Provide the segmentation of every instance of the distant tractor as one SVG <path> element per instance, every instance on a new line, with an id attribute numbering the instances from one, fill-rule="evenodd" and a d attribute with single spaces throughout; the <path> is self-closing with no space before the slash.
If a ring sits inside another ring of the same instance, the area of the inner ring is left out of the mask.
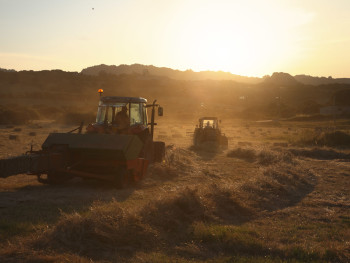
<path id="1" fill-rule="evenodd" d="M 225 148 L 229 147 L 228 146 L 228 140 L 226 136 L 222 133 L 220 128 L 219 127 L 219 122 L 217 118 L 215 117 L 203 117 L 199 119 L 199 124 L 195 129 L 193 137 L 193 142 L 194 146 L 201 146 L 205 144 L 211 144 L 215 146 L 219 146 Z"/>
<path id="2" fill-rule="evenodd" d="M 157 108 L 159 117 L 163 115 L 163 108 L 156 104 L 156 100 L 151 104 L 147 104 L 147 100 L 139 97 L 101 97 L 97 113 L 96 122 L 88 125 L 86 133 L 82 134 L 82 125 L 69 133 L 51 133 L 44 142 L 41 150 L 37 151 L 30 150 L 26 155 L 0 161 L 0 178 L 25 172 L 37 176 L 39 181 L 43 183 L 55 184 L 64 182 L 74 177 L 91 178 L 109 181 L 121 188 L 133 182 L 137 182 L 145 176 L 149 163 L 162 161 L 165 154 L 165 143 L 158 141 L 153 141 L 153 134 L 155 123 L 155 112 Z M 151 107 L 151 119 L 148 123 L 147 109 Z M 74 133 L 76 129 L 78 133 Z"/>

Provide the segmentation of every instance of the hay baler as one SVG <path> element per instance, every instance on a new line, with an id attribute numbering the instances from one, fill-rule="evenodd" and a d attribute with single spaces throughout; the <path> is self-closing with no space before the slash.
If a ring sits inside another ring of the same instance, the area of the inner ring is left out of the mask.
<path id="1" fill-rule="evenodd" d="M 145 176 L 149 163 L 163 160 L 165 152 L 165 143 L 153 141 L 155 110 L 158 109 L 158 115 L 163 116 L 163 110 L 155 101 L 148 105 L 146 99 L 131 97 L 101 97 L 98 108 L 96 122 L 87 126 L 86 133 L 82 133 L 82 126 L 67 133 L 50 133 L 42 145 L 42 149 L 38 151 L 31 150 L 24 155 L 9 159 L 0 160 L 0 177 L 6 177 L 17 174 L 26 173 L 37 176 L 39 181 L 43 183 L 55 184 L 64 182 L 74 177 L 91 178 L 109 181 L 120 187 L 124 187 L 131 182 L 137 182 Z M 118 115 L 123 107 L 127 109 L 126 115 L 129 121 L 126 126 L 121 127 L 117 120 Z M 147 108 L 151 108 L 151 121 L 148 123 Z M 73 133 L 76 129 L 79 133 Z"/>

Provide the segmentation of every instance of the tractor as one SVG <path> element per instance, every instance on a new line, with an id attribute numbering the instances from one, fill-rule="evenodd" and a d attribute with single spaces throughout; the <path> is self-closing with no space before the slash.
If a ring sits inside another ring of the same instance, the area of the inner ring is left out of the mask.
<path id="1" fill-rule="evenodd" d="M 219 122 L 220 122 L 217 117 L 203 117 L 199 119 L 199 125 L 197 125 L 194 131 L 193 139 L 193 143 L 195 147 L 200 147 L 204 145 L 210 145 L 218 147 L 227 148 L 228 146 L 228 138 L 222 133 L 220 128 L 219 127 Z"/>
<path id="2" fill-rule="evenodd" d="M 150 105 L 145 98 L 137 97 L 108 97 L 100 96 L 96 119 L 96 122 L 88 125 L 85 133 L 82 132 L 83 123 L 77 128 L 67 133 L 50 133 L 42 145 L 42 149 L 37 151 L 32 149 L 24 155 L 9 159 L 0 160 L 0 177 L 5 177 L 26 172 L 31 175 L 36 175 L 39 181 L 43 183 L 54 184 L 62 183 L 74 177 L 91 178 L 111 182 L 118 187 L 122 188 L 131 183 L 139 181 L 146 175 L 148 166 L 151 162 L 161 162 L 165 155 L 165 143 L 153 140 L 155 121 L 155 112 L 158 111 L 158 116 L 163 116 L 163 108 L 155 101 Z M 147 109 L 151 109 L 151 121 L 148 121 Z"/>

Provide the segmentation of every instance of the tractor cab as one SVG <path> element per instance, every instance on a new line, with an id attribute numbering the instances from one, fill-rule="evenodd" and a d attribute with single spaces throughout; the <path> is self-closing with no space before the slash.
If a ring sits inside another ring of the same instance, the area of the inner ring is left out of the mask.
<path id="1" fill-rule="evenodd" d="M 147 100 L 143 98 L 123 97 L 101 97 L 98 108 L 96 119 L 96 123 L 103 124 L 117 124 L 117 116 L 121 114 L 124 108 L 127 111 L 123 114 L 128 117 L 128 126 L 139 125 L 143 125 L 147 126 L 147 113 L 146 106 Z"/>
<path id="2" fill-rule="evenodd" d="M 151 132 L 153 136 L 154 118 L 154 111 L 155 107 L 158 107 L 158 115 L 162 117 L 163 109 L 159 105 L 154 103 L 149 105 L 148 106 L 146 98 L 136 97 L 122 97 L 112 96 L 108 97 L 100 97 L 100 99 L 96 117 L 96 122 L 87 126 L 87 133 L 104 133 L 127 134 L 137 134 L 142 132 L 147 129 L 149 125 L 151 126 Z M 152 106 L 152 114 L 150 123 L 148 121 L 147 108 Z"/>
<path id="3" fill-rule="evenodd" d="M 204 117 L 199 119 L 199 128 L 210 128 L 217 129 L 219 128 L 218 123 L 218 119 L 215 117 Z"/>

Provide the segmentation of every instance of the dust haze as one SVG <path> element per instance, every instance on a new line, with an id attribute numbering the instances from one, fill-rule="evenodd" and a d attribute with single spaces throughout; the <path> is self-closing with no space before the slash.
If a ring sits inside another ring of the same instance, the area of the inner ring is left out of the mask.
<path id="1" fill-rule="evenodd" d="M 32 148 L 37 151 L 50 132 L 69 132 L 84 121 L 84 126 L 95 121 L 99 98 L 98 89 L 104 89 L 104 96 L 144 97 L 150 103 L 156 100 L 164 109 L 164 116 L 156 118 L 155 139 L 166 143 L 165 161 L 150 165 L 147 177 L 136 185 L 120 190 L 100 181 L 75 179 L 62 185 L 41 185 L 35 177 L 24 174 L 0 179 L 0 257 L 2 262 L 264 262 L 349 262 L 350 222 L 350 172 L 350 79 L 334 79 L 330 77 L 292 76 L 286 73 L 277 73 L 261 78 L 250 78 L 221 73 L 186 73 L 142 65 L 124 67 L 95 66 L 80 73 L 57 70 L 49 71 L 0 71 L 0 159 L 21 155 Z M 199 119 L 205 116 L 218 117 L 221 131 L 228 139 L 228 149 L 217 147 L 193 147 L 193 134 Z"/>

